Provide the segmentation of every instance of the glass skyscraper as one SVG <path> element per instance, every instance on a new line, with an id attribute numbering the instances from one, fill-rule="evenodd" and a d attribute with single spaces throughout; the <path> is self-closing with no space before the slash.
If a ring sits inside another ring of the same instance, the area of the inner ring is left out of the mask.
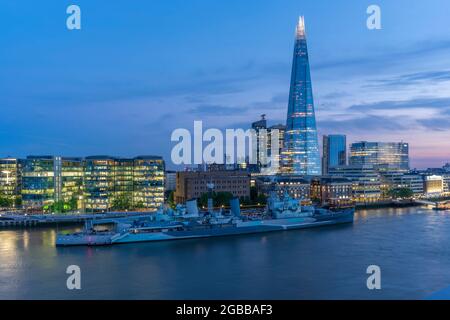
<path id="1" fill-rule="evenodd" d="M 289 98 L 288 107 L 284 147 L 282 158 L 282 169 L 283 173 L 297 175 L 321 175 L 321 165 L 316 124 L 308 54 L 305 30 L 304 18 L 300 17 L 297 27 L 292 67 Z"/>
<path id="2" fill-rule="evenodd" d="M 378 169 L 383 170 L 391 170 L 393 169 L 406 171 L 409 170 L 409 147 L 408 143 L 398 142 L 400 143 L 393 142 L 389 143 L 381 142 L 371 142 L 364 141 L 360 142 L 352 143 L 350 150 L 350 165 L 372 165 Z"/>
<path id="3" fill-rule="evenodd" d="M 346 135 L 323 135 L 323 148 L 322 169 L 323 175 L 327 174 L 330 167 L 346 165 L 347 154 L 346 141 Z"/>

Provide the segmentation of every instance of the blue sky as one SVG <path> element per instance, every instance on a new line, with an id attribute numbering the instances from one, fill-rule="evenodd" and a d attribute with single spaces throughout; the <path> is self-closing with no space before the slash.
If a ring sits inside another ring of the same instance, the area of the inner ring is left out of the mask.
<path id="1" fill-rule="evenodd" d="M 295 24 L 300 14 L 305 16 L 319 134 L 343 133 L 348 135 L 348 140 L 409 141 L 413 167 L 441 166 L 450 159 L 450 25 L 446 13 L 450 11 L 450 2 L 443 0 L 415 1 L 381 1 L 221 0 L 182 0 L 121 1 L 51 0 L 41 1 L 3 0 L 0 16 L 0 156 L 38 154 L 80 155 L 103 154 L 130 156 L 141 154 L 162 154 L 170 164 L 170 134 L 174 128 L 192 128 L 194 120 L 203 120 L 205 127 L 247 127 L 264 112 L 271 123 L 283 123 L 286 115 Z M 82 12 L 82 30 L 69 31 L 66 27 L 66 7 L 71 4 L 79 5 Z M 366 29 L 366 8 L 371 4 L 379 4 L 382 15 L 382 30 Z"/>

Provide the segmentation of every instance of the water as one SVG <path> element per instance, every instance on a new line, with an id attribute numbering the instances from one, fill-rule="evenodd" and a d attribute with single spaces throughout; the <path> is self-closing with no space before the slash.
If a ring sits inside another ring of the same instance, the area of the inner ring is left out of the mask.
<path id="1" fill-rule="evenodd" d="M 434 292 L 450 285 L 450 212 L 440 212 L 422 208 L 363 210 L 357 213 L 354 224 L 313 229 L 218 238 L 120 245 L 108 247 L 80 247 L 54 248 L 56 229 L 0 230 L 0 299 L 7 299 L 361 299 L 422 299 Z M 73 264 L 80 265 L 82 274 L 82 290 L 68 290 L 66 286 L 66 267 Z M 366 286 L 366 267 L 373 264 L 380 265 L 382 290 L 368 290 Z"/>

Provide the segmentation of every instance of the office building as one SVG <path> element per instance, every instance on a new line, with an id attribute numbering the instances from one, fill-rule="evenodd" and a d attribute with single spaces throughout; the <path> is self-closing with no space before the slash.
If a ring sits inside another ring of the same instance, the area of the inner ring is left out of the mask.
<path id="1" fill-rule="evenodd" d="M 345 178 L 333 177 L 314 177 L 311 181 L 311 200 L 323 206 L 333 208 L 353 206 L 353 184 L 351 180 Z"/>
<path id="2" fill-rule="evenodd" d="M 263 176 L 255 177 L 255 185 L 259 194 L 269 197 L 272 192 L 274 192 L 280 197 L 284 196 L 285 193 L 294 198 L 299 199 L 303 201 L 309 201 L 310 197 L 310 181 L 302 176 L 284 175 L 273 175 L 271 176 Z"/>
<path id="3" fill-rule="evenodd" d="M 2 158 L 0 161 L 0 198 L 3 199 L 4 203 L 6 207 L 17 207 L 21 202 L 21 163 L 19 159 L 13 158 Z"/>
<path id="4" fill-rule="evenodd" d="M 176 188 L 176 171 L 166 171 L 165 174 L 165 191 L 174 191 Z"/>
<path id="5" fill-rule="evenodd" d="M 347 164 L 347 158 L 346 135 L 323 135 L 323 146 L 322 169 L 322 174 L 327 176 L 329 167 L 339 166 L 343 166 Z"/>
<path id="6" fill-rule="evenodd" d="M 366 203 L 379 202 L 382 198 L 382 185 L 380 176 L 377 170 L 372 165 L 349 165 L 345 166 L 329 167 L 329 176 L 336 177 L 346 178 L 352 181 L 353 196 L 353 200 L 357 203 L 365 204 Z"/>
<path id="7" fill-rule="evenodd" d="M 133 159 L 134 166 L 133 169 L 133 206 L 136 208 L 141 208 L 150 211 L 154 211 L 161 207 L 164 203 L 165 165 L 163 158 L 159 156 L 139 156 Z"/>
<path id="8" fill-rule="evenodd" d="M 29 156 L 23 161 L 22 170 L 22 186 L 21 190 L 22 204 L 25 208 L 32 209 L 40 209 L 43 207 L 48 206 L 54 203 L 58 187 L 55 182 L 55 169 L 57 169 L 57 162 L 53 156 Z"/>
<path id="9" fill-rule="evenodd" d="M 208 192 L 208 184 L 212 183 L 215 192 L 228 192 L 239 198 L 245 198 L 250 197 L 250 175 L 245 171 L 237 170 L 229 171 L 205 171 L 177 172 L 176 190 L 174 196 L 175 203 L 184 203 L 188 200 L 194 198 L 199 198 L 204 194 Z"/>
<path id="10" fill-rule="evenodd" d="M 394 170 L 392 169 L 407 171 L 409 170 L 409 146 L 407 143 L 399 142 L 400 143 L 392 142 L 385 143 L 383 142 L 371 142 L 364 141 L 351 144 L 350 153 L 350 158 L 349 165 L 371 165 L 380 170 Z"/>

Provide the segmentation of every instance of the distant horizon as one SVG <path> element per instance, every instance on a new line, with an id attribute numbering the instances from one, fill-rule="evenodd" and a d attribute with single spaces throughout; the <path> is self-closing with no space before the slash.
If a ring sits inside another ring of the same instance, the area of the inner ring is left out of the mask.
<path id="1" fill-rule="evenodd" d="M 434 0 L 412 6 L 403 1 L 378 1 L 382 14 L 382 30 L 366 29 L 366 9 L 370 2 L 353 0 L 344 3 L 312 2 L 297 0 L 213 3 L 206 0 L 184 3 L 178 0 L 129 3 L 121 0 L 111 3 L 76 0 L 82 11 L 82 29 L 69 31 L 65 24 L 67 2 L 34 4 L 31 0 L 6 1 L 0 14 L 0 37 L 5 41 L 0 56 L 0 105 L 2 109 L 0 120 L 0 155 L 21 158 L 31 155 L 55 155 L 59 156 L 106 155 L 125 157 L 132 155 L 158 155 L 164 157 L 167 169 L 180 168 L 170 162 L 170 133 L 177 128 L 192 129 L 193 120 L 202 120 L 208 128 L 248 128 L 264 113 L 270 123 L 285 124 L 295 27 L 299 15 L 304 15 L 320 144 L 324 134 L 345 134 L 349 141 L 404 142 L 410 144 L 410 168 L 424 169 L 441 167 L 450 161 L 450 42 L 446 12 L 450 11 L 450 3 Z M 422 17 L 412 22 L 410 17 Z"/>

